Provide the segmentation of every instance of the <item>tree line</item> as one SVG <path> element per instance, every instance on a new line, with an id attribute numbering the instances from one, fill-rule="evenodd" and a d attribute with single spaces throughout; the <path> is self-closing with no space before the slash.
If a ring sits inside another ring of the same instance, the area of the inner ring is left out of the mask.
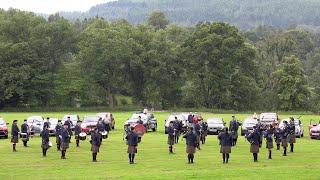
<path id="1" fill-rule="evenodd" d="M 260 0 L 119 0 L 97 5 L 93 7 L 87 12 L 62 12 L 62 15 L 68 19 L 72 20 L 90 18 L 97 16 L 102 17 L 110 21 L 116 21 L 121 19 L 125 19 L 129 22 L 135 24 L 147 22 L 147 15 L 156 10 L 160 10 L 166 14 L 171 22 L 186 26 L 192 26 L 201 21 L 219 21 L 226 22 L 239 27 L 242 29 L 252 29 L 261 24 L 283 28 L 289 27 L 292 25 L 302 25 L 319 29 L 320 23 L 320 2 L 317 0 Z"/>
<path id="2" fill-rule="evenodd" d="M 110 22 L 99 17 L 71 22 L 56 14 L 45 19 L 32 13 L 11 9 L 7 11 L 0 10 L 0 107 L 50 107 L 54 106 L 67 107 L 73 107 L 79 104 L 83 106 L 116 106 L 115 95 L 122 95 L 132 97 L 135 104 L 164 109 L 175 107 L 200 108 L 212 108 L 240 110 L 310 110 L 317 111 L 319 106 L 320 56 L 320 35 L 314 32 L 310 32 L 294 27 L 287 29 L 281 29 L 265 26 L 260 26 L 250 31 L 242 31 L 226 23 L 216 22 L 200 22 L 196 25 L 191 27 L 184 27 L 174 24 L 170 24 L 168 19 L 163 12 L 154 12 L 148 16 L 148 21 L 144 24 L 133 25 L 125 20 Z"/>

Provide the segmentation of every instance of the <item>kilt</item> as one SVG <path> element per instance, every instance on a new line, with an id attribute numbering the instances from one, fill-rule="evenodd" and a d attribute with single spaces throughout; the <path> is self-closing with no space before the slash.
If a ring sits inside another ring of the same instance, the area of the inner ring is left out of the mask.
<path id="1" fill-rule="evenodd" d="M 227 154 L 231 153 L 231 146 L 221 146 L 220 151 L 220 153 Z"/>
<path id="2" fill-rule="evenodd" d="M 128 148 L 127 153 L 132 154 L 138 153 L 137 152 L 137 146 L 128 146 Z"/>
<path id="3" fill-rule="evenodd" d="M 276 144 L 280 144 L 281 143 L 281 139 L 280 138 L 276 138 L 275 140 Z"/>
<path id="4" fill-rule="evenodd" d="M 61 142 L 60 149 L 63 150 L 67 150 L 69 147 L 69 143 Z"/>
<path id="5" fill-rule="evenodd" d="M 80 140 L 79 137 L 79 135 L 75 135 L 75 140 Z"/>
<path id="6" fill-rule="evenodd" d="M 15 143 L 14 144 L 19 142 L 19 137 L 17 136 L 12 136 L 11 141 L 11 143 Z"/>
<path id="7" fill-rule="evenodd" d="M 29 141 L 29 135 L 23 137 L 22 135 L 21 139 L 24 143 L 25 142 Z"/>
<path id="8" fill-rule="evenodd" d="M 253 144 L 251 144 L 250 148 L 250 152 L 253 153 L 259 153 L 259 145 Z"/>
<path id="9" fill-rule="evenodd" d="M 273 142 L 272 141 L 270 142 L 266 142 L 266 148 L 268 149 L 272 149 L 273 147 Z"/>
<path id="10" fill-rule="evenodd" d="M 288 143 L 287 139 L 282 139 L 281 143 L 282 141 L 282 146 L 284 147 L 288 147 Z"/>
<path id="11" fill-rule="evenodd" d="M 200 143 L 200 135 L 197 135 L 197 139 L 196 137 L 197 140 L 197 143 Z"/>
<path id="12" fill-rule="evenodd" d="M 174 136 L 170 137 L 169 135 L 168 138 L 167 144 L 171 146 L 174 145 Z"/>
<path id="13" fill-rule="evenodd" d="M 96 145 L 91 145 L 91 151 L 94 153 L 98 153 L 99 151 L 99 149 L 100 147 Z"/>
<path id="14" fill-rule="evenodd" d="M 189 154 L 194 154 L 196 151 L 196 147 L 192 145 L 187 145 L 186 149 L 186 153 Z"/>
<path id="15" fill-rule="evenodd" d="M 289 143 L 291 144 L 296 143 L 296 138 L 295 134 L 290 134 L 289 137 Z"/>
<path id="16" fill-rule="evenodd" d="M 41 146 L 42 149 L 49 149 L 49 143 L 45 143 L 43 142 Z"/>

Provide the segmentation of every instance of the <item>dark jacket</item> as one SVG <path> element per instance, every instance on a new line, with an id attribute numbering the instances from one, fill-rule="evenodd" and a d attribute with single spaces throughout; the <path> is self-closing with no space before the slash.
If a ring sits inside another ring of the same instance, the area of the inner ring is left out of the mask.
<path id="1" fill-rule="evenodd" d="M 70 141 L 69 137 L 70 137 L 68 130 L 63 127 L 62 126 L 61 133 L 61 137 L 62 135 L 61 142 L 65 143 L 69 143 Z"/>
<path id="2" fill-rule="evenodd" d="M 290 122 L 289 127 L 289 131 L 290 135 L 294 135 L 295 133 L 295 124 L 293 123 L 292 125 Z"/>
<path id="3" fill-rule="evenodd" d="M 169 126 L 168 129 L 168 136 L 170 137 L 174 137 L 174 128 Z"/>
<path id="4" fill-rule="evenodd" d="M 43 130 L 41 134 L 42 140 L 43 145 L 45 143 L 49 143 L 49 130 Z"/>
<path id="5" fill-rule="evenodd" d="M 180 121 L 174 121 L 174 126 L 173 124 L 174 129 L 178 130 L 176 131 L 181 131 L 182 129 L 182 122 Z"/>
<path id="6" fill-rule="evenodd" d="M 268 129 L 264 135 L 264 137 L 265 137 L 267 142 L 273 142 L 273 133 L 274 135 L 273 129 Z"/>
<path id="7" fill-rule="evenodd" d="M 24 123 L 21 125 L 21 132 L 23 133 L 27 133 L 28 131 L 28 127 L 29 129 L 28 124 Z"/>
<path id="8" fill-rule="evenodd" d="M 285 127 L 285 128 L 281 130 L 281 139 L 287 139 L 288 135 L 290 134 L 290 130 L 289 127 Z"/>
<path id="9" fill-rule="evenodd" d="M 66 123 L 68 127 L 68 131 L 72 129 L 71 128 L 73 124 L 71 120 L 69 121 L 68 119 L 66 122 L 65 120 L 65 125 Z"/>
<path id="10" fill-rule="evenodd" d="M 80 125 L 76 125 L 74 130 L 75 134 L 75 135 L 79 135 L 81 132 L 81 126 Z"/>
<path id="11" fill-rule="evenodd" d="M 260 145 L 261 143 L 261 138 L 260 138 L 261 136 L 259 132 L 257 131 L 259 130 L 255 130 L 247 136 L 247 140 L 252 144 L 256 145 Z"/>
<path id="12" fill-rule="evenodd" d="M 105 130 L 105 126 L 101 123 L 99 123 L 97 124 L 98 132 L 104 132 Z"/>
<path id="13" fill-rule="evenodd" d="M 195 124 L 194 127 L 194 132 L 197 134 L 195 135 L 200 135 L 201 126 L 199 124 Z"/>
<path id="14" fill-rule="evenodd" d="M 234 131 L 237 132 L 239 128 L 240 124 L 237 120 L 233 120 L 229 122 L 231 123 L 229 125 L 230 131 Z"/>
<path id="15" fill-rule="evenodd" d="M 205 122 L 204 121 L 201 125 L 201 130 L 203 131 L 207 131 L 208 128 L 208 124 Z"/>
<path id="16" fill-rule="evenodd" d="M 45 123 L 44 121 L 43 129 L 50 128 L 50 123 L 46 121 Z"/>
<path id="17" fill-rule="evenodd" d="M 196 134 L 193 133 L 193 132 L 189 132 L 187 133 L 182 137 L 185 138 L 186 138 L 186 144 L 192 146 L 196 146 L 197 144 L 197 138 Z"/>
<path id="18" fill-rule="evenodd" d="M 220 145 L 223 146 L 232 146 L 232 135 L 227 132 L 221 132 L 218 136 L 219 141 L 220 139 Z"/>
<path id="19" fill-rule="evenodd" d="M 277 141 L 281 140 L 282 134 L 281 135 L 282 130 L 280 128 L 276 128 L 274 132 L 274 136 L 276 140 Z"/>
<path id="20" fill-rule="evenodd" d="M 91 137 L 92 142 L 91 140 L 92 145 L 99 146 L 101 145 L 101 134 L 100 133 L 92 132 Z"/>
<path id="21" fill-rule="evenodd" d="M 12 136 L 18 136 L 20 131 L 17 125 L 13 124 L 12 126 L 11 133 Z"/>
<path id="22" fill-rule="evenodd" d="M 132 131 L 129 131 L 126 137 L 126 138 L 128 142 L 128 146 L 137 146 L 138 144 L 138 136 L 139 138 L 138 134 Z"/>
<path id="23" fill-rule="evenodd" d="M 63 127 L 62 126 L 62 125 L 57 124 L 55 128 L 56 133 L 56 137 L 57 136 L 61 135 L 61 131 Z"/>
<path id="24" fill-rule="evenodd" d="M 194 116 L 190 115 L 188 117 L 188 122 L 191 123 L 193 122 L 193 117 Z"/>

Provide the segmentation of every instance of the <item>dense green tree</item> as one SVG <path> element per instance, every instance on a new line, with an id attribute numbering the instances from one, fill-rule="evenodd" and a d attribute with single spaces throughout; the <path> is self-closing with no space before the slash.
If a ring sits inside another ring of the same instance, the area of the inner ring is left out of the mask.
<path id="1" fill-rule="evenodd" d="M 148 25 L 152 26 L 155 30 L 164 29 L 169 24 L 169 20 L 168 20 L 163 12 L 155 11 L 156 12 L 152 12 L 149 16 L 147 21 Z"/>
<path id="2" fill-rule="evenodd" d="M 277 69 L 274 74 L 274 79 L 276 83 L 275 89 L 277 93 L 277 96 L 279 100 L 279 105 L 278 103 L 279 108 L 286 110 L 293 110 L 301 108 L 306 108 L 308 98 L 310 97 L 310 90 L 308 87 L 308 82 L 304 72 L 297 57 L 292 56 L 284 58 L 284 63 L 280 65 Z"/>

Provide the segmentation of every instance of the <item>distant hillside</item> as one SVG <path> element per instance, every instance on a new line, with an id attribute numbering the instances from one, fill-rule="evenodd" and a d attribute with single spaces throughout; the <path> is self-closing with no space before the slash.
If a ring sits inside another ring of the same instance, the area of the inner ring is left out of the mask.
<path id="1" fill-rule="evenodd" d="M 279 27 L 287 27 L 293 25 L 320 26 L 320 0 L 118 0 L 118 1 L 101 4 L 91 8 L 88 12 L 83 13 L 75 12 L 74 13 L 62 12 L 61 15 L 71 20 L 87 18 L 98 16 L 110 20 L 125 19 L 134 24 L 145 22 L 147 17 L 150 12 L 157 10 L 163 11 L 173 23 L 177 23 L 183 25 L 193 25 L 201 21 L 222 21 L 231 23 L 245 29 L 256 27 L 258 25 L 269 25 Z"/>

